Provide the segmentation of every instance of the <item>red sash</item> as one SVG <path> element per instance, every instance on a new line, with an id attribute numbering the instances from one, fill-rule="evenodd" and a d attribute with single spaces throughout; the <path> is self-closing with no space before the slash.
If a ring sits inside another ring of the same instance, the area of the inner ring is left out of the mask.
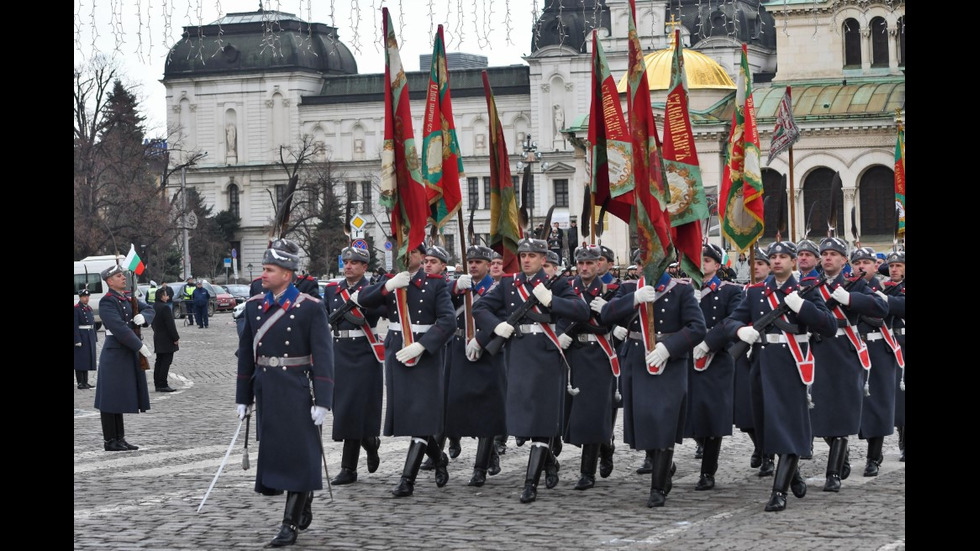
<path id="1" fill-rule="evenodd" d="M 558 340 L 557 334 L 555 332 L 548 323 L 538 322 L 546 335 L 556 346 L 564 358 L 563 350 Z M 515 279 L 515 286 L 521 299 L 526 302 L 529 297 L 526 287 Z M 538 313 L 543 313 L 537 305 L 534 305 L 533 310 Z"/>
<path id="2" fill-rule="evenodd" d="M 862 366 L 866 371 L 871 369 L 871 363 L 868 349 L 866 343 L 863 342 L 853 326 L 850 323 L 839 304 L 832 308 L 832 312 L 838 320 L 842 320 L 846 322 L 846 326 L 843 328 L 848 339 L 856 350 L 858 358 Z M 821 285 L 819 290 L 825 301 L 831 300 L 831 294 L 828 290 L 826 285 Z"/>
<path id="3" fill-rule="evenodd" d="M 891 328 L 886 325 L 888 324 L 883 324 L 881 328 L 881 332 L 884 339 L 895 355 L 898 367 L 904 370 L 905 366 L 905 362 L 904 355 L 899 344 L 895 338 Z"/>
<path id="4" fill-rule="evenodd" d="M 811 347 L 808 345 L 805 356 L 799 343 L 796 339 L 796 335 L 782 331 L 785 338 L 796 363 L 801 380 L 806 385 L 812 385 L 814 378 L 814 360 Z M 768 297 L 770 307 L 775 310 L 779 305 L 774 293 L 770 293 Z M 787 323 L 789 323 L 785 314 L 781 318 Z"/>
<path id="5" fill-rule="evenodd" d="M 368 341 L 377 360 L 382 363 L 385 361 L 385 352 L 383 343 L 378 341 L 369 324 L 365 322 L 363 330 Z M 359 307 L 355 306 L 351 311 L 353 316 L 359 318 L 365 318 Z M 341 289 L 339 292 L 345 302 L 350 300 L 350 296 L 347 289 Z"/>

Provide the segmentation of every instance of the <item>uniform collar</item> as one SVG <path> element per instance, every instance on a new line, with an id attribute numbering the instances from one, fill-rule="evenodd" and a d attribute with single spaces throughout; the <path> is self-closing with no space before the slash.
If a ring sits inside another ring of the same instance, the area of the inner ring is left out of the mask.
<path id="1" fill-rule="evenodd" d="M 483 279 L 473 285 L 473 292 L 481 296 L 492 286 L 494 282 L 492 277 L 488 273 Z"/>
<path id="2" fill-rule="evenodd" d="M 615 280 L 614 276 L 609 272 L 607 272 L 597 279 L 601 280 L 602 283 L 606 284 L 613 283 Z"/>
<path id="3" fill-rule="evenodd" d="M 767 296 L 777 291 L 785 295 L 797 290 L 799 287 L 798 283 L 795 277 L 791 275 L 784 283 L 782 287 L 778 287 L 776 280 L 774 276 L 769 276 L 765 282 Z"/>
<path id="4" fill-rule="evenodd" d="M 534 276 L 529 277 L 523 272 L 519 272 L 517 278 L 518 282 L 532 286 L 536 285 L 538 282 L 542 282 L 548 279 L 547 275 L 543 269 L 540 269 Z"/>
<path id="5" fill-rule="evenodd" d="M 710 279 L 703 282 L 703 289 L 709 288 L 713 291 L 717 289 L 721 284 L 721 279 L 716 275 Z"/>
<path id="6" fill-rule="evenodd" d="M 290 309 L 292 305 L 294 305 L 299 294 L 298 289 L 292 284 L 290 284 L 277 302 L 271 290 L 266 292 L 262 307 L 264 311 L 268 311 L 273 304 L 278 304 L 282 309 L 286 310 Z"/>
<path id="7" fill-rule="evenodd" d="M 658 292 L 662 292 L 668 285 L 672 278 L 668 272 L 664 272 L 661 276 L 657 282 L 656 289 Z"/>

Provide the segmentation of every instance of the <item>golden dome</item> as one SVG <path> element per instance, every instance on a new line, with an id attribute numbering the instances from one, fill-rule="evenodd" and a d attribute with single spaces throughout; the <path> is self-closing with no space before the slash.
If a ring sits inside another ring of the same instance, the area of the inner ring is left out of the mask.
<path id="1" fill-rule="evenodd" d="M 735 89 L 736 85 L 721 66 L 711 58 L 695 50 L 686 48 L 682 50 L 684 58 L 684 67 L 689 90 L 694 89 Z M 663 49 L 646 55 L 644 59 L 646 66 L 649 89 L 653 91 L 669 89 L 671 78 L 671 69 L 673 58 L 673 49 Z M 628 72 L 620 80 L 617 87 L 619 93 L 626 93 L 628 88 Z"/>

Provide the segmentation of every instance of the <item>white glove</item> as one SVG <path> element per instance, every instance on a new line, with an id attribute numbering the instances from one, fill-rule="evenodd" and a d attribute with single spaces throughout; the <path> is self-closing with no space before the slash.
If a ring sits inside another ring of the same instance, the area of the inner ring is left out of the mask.
<path id="1" fill-rule="evenodd" d="M 634 293 L 634 306 L 644 302 L 648 303 L 654 301 L 656 294 L 655 287 L 648 285 L 638 288 Z"/>
<path id="2" fill-rule="evenodd" d="M 882 291 L 878 290 L 875 291 L 876 294 L 887 302 L 889 298 L 889 296 Z"/>
<path id="3" fill-rule="evenodd" d="M 421 343 L 415 342 L 403 348 L 396 353 L 396 359 L 402 363 L 406 363 L 419 357 L 425 350 L 424 346 Z"/>
<path id="4" fill-rule="evenodd" d="M 513 333 L 515 329 L 514 326 L 506 322 L 500 322 L 494 329 L 494 333 L 506 339 L 510 338 Z"/>
<path id="5" fill-rule="evenodd" d="M 850 301 L 850 293 L 842 287 L 837 287 L 831 294 L 832 298 L 842 305 L 849 305 Z"/>
<path id="6" fill-rule="evenodd" d="M 702 297 L 702 291 L 699 289 L 694 289 L 694 295 L 696 299 L 696 300 L 700 302 Z"/>
<path id="7" fill-rule="evenodd" d="M 616 339 L 621 340 L 625 340 L 628 336 L 628 332 L 627 328 L 618 325 L 613 328 L 613 334 Z"/>
<path id="8" fill-rule="evenodd" d="M 137 326 L 143 326 L 145 323 L 145 318 L 141 313 L 137 313 L 132 319 L 133 324 Z"/>
<path id="9" fill-rule="evenodd" d="M 140 354 L 149 359 L 152 355 L 152 353 L 146 344 L 143 344 L 139 351 Z"/>
<path id="10" fill-rule="evenodd" d="M 314 425 L 321 426 L 326 418 L 328 409 L 320 406 L 312 406 L 311 409 L 311 417 Z"/>
<path id="11" fill-rule="evenodd" d="M 699 360 L 707 355 L 710 351 L 709 347 L 705 342 L 701 342 L 701 343 L 694 347 L 692 354 L 695 361 Z"/>
<path id="12" fill-rule="evenodd" d="M 656 345 L 654 350 L 647 354 L 646 359 L 647 364 L 659 368 L 663 368 L 666 364 L 670 356 L 669 352 L 666 347 L 662 342 L 658 342 Z"/>
<path id="13" fill-rule="evenodd" d="M 246 307 L 246 303 L 244 302 L 239 304 L 234 308 L 233 313 L 233 319 L 237 319 L 241 317 L 244 313 Z"/>
<path id="14" fill-rule="evenodd" d="M 534 295 L 542 305 L 549 308 L 552 302 L 553 294 L 551 290 L 542 284 L 538 284 L 538 285 L 534 287 L 532 291 Z"/>
<path id="15" fill-rule="evenodd" d="M 251 414 L 251 406 L 247 406 L 244 404 L 237 404 L 236 409 L 237 415 L 240 420 L 244 420 L 247 415 Z"/>
<path id="16" fill-rule="evenodd" d="M 457 278 L 456 283 L 456 288 L 459 290 L 467 290 L 472 288 L 472 276 L 469 274 L 463 274 Z"/>
<path id="17" fill-rule="evenodd" d="M 483 352 L 482 348 L 475 338 L 472 338 L 466 345 L 465 350 L 466 356 L 469 361 L 473 362 L 477 361 L 481 357 Z"/>
<path id="18" fill-rule="evenodd" d="M 410 280 L 410 275 L 408 271 L 403 271 L 390 278 L 385 284 L 385 288 L 389 293 L 399 288 L 407 287 Z"/>
<path id="19" fill-rule="evenodd" d="M 606 305 L 608 301 L 601 297 L 596 297 L 591 301 L 590 306 L 591 310 L 597 313 L 601 314 L 602 308 Z"/>
<path id="20" fill-rule="evenodd" d="M 77 347 L 81 347 L 82 345 L 82 343 L 80 342 L 76 343 L 73 344 Z"/>
<path id="21" fill-rule="evenodd" d="M 562 349 L 565 350 L 570 346 L 573 340 L 571 337 L 564 333 L 558 336 L 558 341 Z"/>
<path id="22" fill-rule="evenodd" d="M 350 299 L 351 303 L 352 302 L 358 306 L 360 306 L 360 305 L 358 301 L 359 294 L 359 290 L 357 290 L 353 292 L 355 293 L 349 295 Z"/>
<path id="23" fill-rule="evenodd" d="M 754 327 L 750 326 L 744 326 L 737 330 L 737 334 L 738 338 L 747 343 L 751 345 L 758 341 L 760 337 L 760 333 Z"/>
<path id="24" fill-rule="evenodd" d="M 795 313 L 799 313 L 805 299 L 799 296 L 798 292 L 794 290 L 794 291 L 785 296 L 784 301 L 787 306 Z"/>

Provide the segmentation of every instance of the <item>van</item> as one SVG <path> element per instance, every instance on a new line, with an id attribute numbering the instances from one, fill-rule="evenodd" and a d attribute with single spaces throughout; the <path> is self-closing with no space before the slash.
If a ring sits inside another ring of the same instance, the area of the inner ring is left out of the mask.
<path id="1" fill-rule="evenodd" d="M 79 261 L 74 261 L 74 303 L 78 302 L 78 292 L 83 289 L 88 289 L 90 293 L 90 305 L 94 312 L 96 330 L 100 329 L 102 324 L 99 312 L 99 302 L 105 293 L 109 290 L 107 285 L 101 278 L 101 272 L 106 269 L 117 264 L 121 264 L 125 259 L 125 255 L 102 255 L 87 257 Z M 128 272 L 129 281 L 126 287 L 133 288 L 135 274 Z"/>

